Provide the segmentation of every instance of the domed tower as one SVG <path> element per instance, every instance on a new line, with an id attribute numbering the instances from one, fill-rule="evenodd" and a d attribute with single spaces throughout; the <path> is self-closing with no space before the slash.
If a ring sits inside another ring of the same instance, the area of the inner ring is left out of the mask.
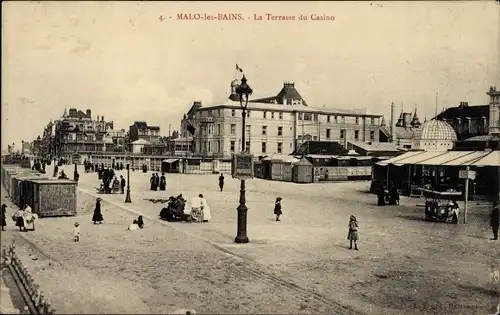
<path id="1" fill-rule="evenodd" d="M 431 151 L 447 151 L 453 149 L 454 142 L 457 140 L 457 136 L 452 126 L 445 122 L 439 120 L 433 119 L 421 125 L 416 131 L 414 137 L 414 144 L 413 148 L 418 150 Z"/>
<path id="2" fill-rule="evenodd" d="M 231 85 L 231 93 L 229 97 L 230 100 L 235 101 L 239 101 L 239 96 L 236 92 L 236 88 L 238 87 L 240 83 L 239 80 L 235 79 L 231 82 L 230 87 Z"/>

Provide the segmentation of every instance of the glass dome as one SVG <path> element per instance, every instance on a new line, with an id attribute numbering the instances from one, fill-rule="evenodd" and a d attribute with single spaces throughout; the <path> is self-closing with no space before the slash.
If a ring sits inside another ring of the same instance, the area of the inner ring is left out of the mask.
<path id="1" fill-rule="evenodd" d="M 443 121 L 434 119 L 425 123 L 416 130 L 414 138 L 416 140 L 434 140 L 455 141 L 457 140 L 457 136 L 453 128 L 447 123 Z"/>

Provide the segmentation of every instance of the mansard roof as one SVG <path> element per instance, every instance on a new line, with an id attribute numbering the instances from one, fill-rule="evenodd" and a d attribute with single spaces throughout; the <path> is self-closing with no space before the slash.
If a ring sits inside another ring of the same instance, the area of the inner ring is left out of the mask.
<path id="1" fill-rule="evenodd" d="M 248 102 L 270 103 L 288 105 L 297 105 L 301 103 L 302 105 L 307 106 L 307 103 L 302 97 L 295 87 L 294 82 L 285 82 L 280 92 L 275 96 L 268 97 L 252 100 Z"/>

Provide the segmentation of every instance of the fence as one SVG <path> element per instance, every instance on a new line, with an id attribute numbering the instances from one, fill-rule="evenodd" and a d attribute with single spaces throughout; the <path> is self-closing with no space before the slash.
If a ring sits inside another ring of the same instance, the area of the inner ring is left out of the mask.
<path id="1" fill-rule="evenodd" d="M 17 283 L 18 288 L 27 304 L 24 310 L 31 314 L 55 314 L 55 310 L 51 305 L 48 299 L 44 297 L 38 285 L 34 283 L 33 277 L 28 272 L 15 252 L 15 246 L 14 243 L 7 249 L 2 249 L 2 265 L 6 265 Z"/>

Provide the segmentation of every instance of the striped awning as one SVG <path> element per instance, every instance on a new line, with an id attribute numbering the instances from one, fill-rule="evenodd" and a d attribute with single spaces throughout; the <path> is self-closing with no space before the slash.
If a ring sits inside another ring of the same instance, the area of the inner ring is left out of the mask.
<path id="1" fill-rule="evenodd" d="M 427 152 L 421 151 L 410 151 L 401 155 L 394 157 L 393 158 L 377 162 L 376 164 L 382 166 L 386 166 L 390 164 L 395 165 L 402 165 L 406 164 L 403 161 L 411 157 L 417 156 Z"/>

